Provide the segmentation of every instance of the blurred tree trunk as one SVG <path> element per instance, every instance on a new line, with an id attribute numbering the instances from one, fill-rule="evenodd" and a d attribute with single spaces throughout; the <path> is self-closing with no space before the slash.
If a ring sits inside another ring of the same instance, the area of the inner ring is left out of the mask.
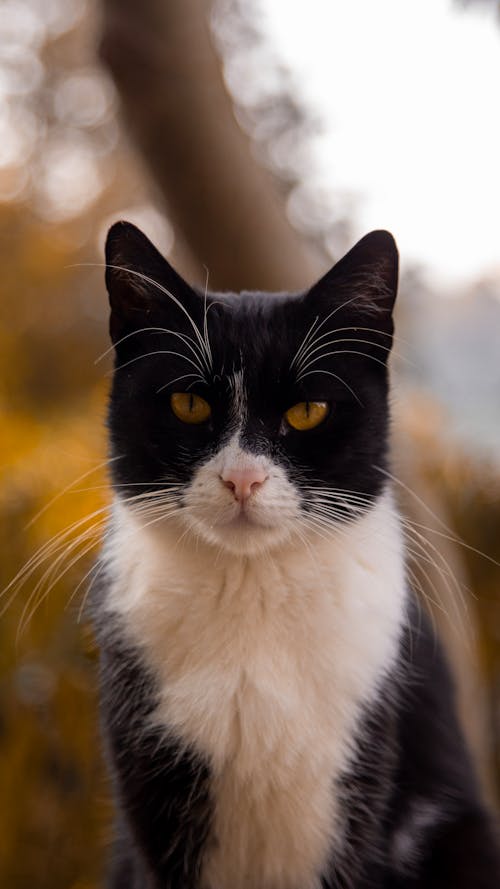
<path id="1" fill-rule="evenodd" d="M 207 20 L 212 4 L 206 0 L 103 0 L 103 33 L 100 56 L 111 71 L 121 97 L 125 120 L 168 209 L 169 218 L 198 262 L 209 268 L 209 287 L 233 290 L 249 289 L 296 290 L 309 285 L 324 271 L 321 260 L 311 252 L 287 220 L 284 202 L 271 175 L 255 161 L 249 141 L 235 120 L 230 99 L 224 87 L 221 67 L 210 40 Z M 465 614 L 461 634 L 457 635 L 450 627 L 456 609 L 461 607 L 451 591 L 449 579 L 440 567 L 426 565 L 420 575 L 424 599 L 432 612 L 454 668 L 458 684 L 460 713 L 486 788 L 490 796 L 492 767 L 486 727 L 486 715 L 473 621 Z M 430 533 L 427 537 L 449 563 L 460 587 L 465 591 L 464 574 L 456 545 Z M 421 492 L 427 487 L 405 442 L 396 450 L 407 455 L 400 468 L 405 487 Z M 411 496 L 403 504 L 410 519 L 428 525 L 434 522 Z M 187 252 L 180 267 L 189 278 Z M 444 508 L 441 502 L 436 506 L 443 519 Z M 198 273 L 198 283 L 205 283 L 203 274 Z"/>
<path id="2" fill-rule="evenodd" d="M 253 289 L 299 289 L 309 284 L 322 270 L 305 248 L 303 241 L 287 220 L 284 205 L 272 176 L 254 161 L 249 141 L 236 123 L 230 99 L 224 87 L 220 64 L 210 41 L 207 20 L 211 5 L 204 0 L 103 0 L 104 19 L 101 57 L 110 69 L 121 95 L 126 122 L 143 155 L 168 208 L 169 216 L 200 263 L 208 267 L 210 287 L 230 290 Z"/>

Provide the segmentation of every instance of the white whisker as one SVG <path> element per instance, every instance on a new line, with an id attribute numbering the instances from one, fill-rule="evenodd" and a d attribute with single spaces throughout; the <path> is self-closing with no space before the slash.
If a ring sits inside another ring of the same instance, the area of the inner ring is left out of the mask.
<path id="1" fill-rule="evenodd" d="M 69 492 L 74 486 L 89 476 L 98 471 L 112 462 L 121 459 L 123 455 L 118 455 L 112 458 L 108 458 L 84 473 L 67 485 L 46 503 L 28 522 L 24 527 L 24 531 L 26 531 L 59 499 L 65 494 Z"/>
<path id="2" fill-rule="evenodd" d="M 197 381 L 203 383 L 207 382 L 197 374 L 193 373 L 189 373 L 180 376 L 166 383 L 156 390 L 156 395 L 163 391 L 167 388 L 184 379 L 190 378 L 194 378 L 192 385 Z"/>
<path id="3" fill-rule="evenodd" d="M 346 387 L 357 401 L 362 408 L 364 405 L 358 396 L 349 384 L 338 375 L 330 371 L 320 369 L 307 371 L 307 372 L 300 375 L 296 380 L 299 381 L 310 375 L 320 373 L 331 376 L 336 379 Z"/>
<path id="4" fill-rule="evenodd" d="M 108 348 L 95 359 L 94 364 L 98 363 L 115 349 L 116 347 L 132 337 L 136 336 L 143 333 L 149 333 L 160 332 L 166 334 L 175 336 L 181 339 L 198 361 L 203 361 L 204 357 L 197 343 L 192 338 L 187 335 L 175 330 L 162 327 L 151 326 L 138 329 L 131 332 L 123 336 Z"/>
<path id="5" fill-rule="evenodd" d="M 468 550 L 483 558 L 500 569 L 500 563 L 488 554 L 469 544 L 451 529 L 446 524 L 437 513 L 436 513 L 407 485 L 385 468 L 374 465 L 373 468 L 385 475 L 397 484 L 418 502 L 431 517 L 435 519 L 444 530 L 444 532 L 434 528 L 426 526 L 417 522 L 412 522 L 412 524 L 453 543 L 458 544 Z"/>
<path id="6" fill-rule="evenodd" d="M 354 350 L 343 349 L 339 350 L 331 351 L 321 354 L 304 365 L 302 372 L 297 376 L 297 381 L 300 381 L 306 374 L 302 373 L 317 362 L 328 357 L 336 356 L 344 354 L 350 354 L 362 357 L 375 362 L 376 363 L 385 368 L 387 363 L 369 354 Z"/>
<path id="7" fill-rule="evenodd" d="M 337 336 L 338 334 L 351 332 L 356 333 L 362 332 L 365 333 L 373 333 L 377 336 L 385 337 L 391 342 L 400 343 L 409 348 L 409 343 L 400 337 L 372 327 L 356 326 L 351 325 L 338 328 L 332 327 L 319 336 L 318 335 L 310 345 L 302 356 L 302 364 L 306 361 L 312 350 L 323 340 L 331 336 Z M 406 356 L 396 355 L 402 360 L 409 361 Z M 391 351 L 390 346 L 387 346 L 387 351 Z M 413 362 L 408 363 L 413 364 Z"/>
<path id="8" fill-rule="evenodd" d="M 355 302 L 360 299 L 365 297 L 365 294 L 359 293 L 353 297 L 347 300 L 340 305 L 336 307 L 322 320 L 318 326 L 315 331 L 316 336 L 309 345 L 309 348 L 311 348 L 316 344 L 317 340 L 317 335 L 331 317 L 332 317 L 336 314 L 342 309 Z"/>
<path id="9" fill-rule="evenodd" d="M 291 370 L 296 362 L 300 360 L 300 357 L 309 340 L 319 319 L 319 316 L 316 316 L 302 341 L 297 350 L 289 366 L 289 370 Z"/>
<path id="10" fill-rule="evenodd" d="M 175 356 L 189 363 L 198 371 L 201 377 L 202 371 L 198 364 L 187 356 L 172 350 L 157 350 L 142 354 L 135 357 L 118 366 L 115 370 L 110 372 L 111 373 L 123 370 L 123 369 L 140 360 L 157 355 L 170 355 Z"/>

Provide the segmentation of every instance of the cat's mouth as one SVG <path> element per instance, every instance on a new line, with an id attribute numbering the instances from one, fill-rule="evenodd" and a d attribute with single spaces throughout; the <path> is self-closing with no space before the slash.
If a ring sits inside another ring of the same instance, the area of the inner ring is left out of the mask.
<path id="1" fill-rule="evenodd" d="M 244 504 L 240 504 L 236 512 L 224 518 L 221 518 L 216 524 L 224 527 L 233 529 L 258 528 L 269 528 L 273 526 L 269 521 L 265 521 L 262 516 L 259 516 L 255 511 Z"/>
<path id="2" fill-rule="evenodd" d="M 288 523 L 278 516 L 275 511 L 257 503 L 240 504 L 232 503 L 207 510 L 207 505 L 189 510 L 186 516 L 189 525 L 195 533 L 216 546 L 240 555 L 250 555 L 265 551 L 289 538 L 289 531 L 286 526 Z"/>
<path id="3" fill-rule="evenodd" d="M 191 510 L 186 516 L 188 526 L 195 532 L 196 536 L 204 539 L 209 543 L 238 555 L 254 555 L 261 552 L 267 552 L 270 548 L 284 543 L 290 536 L 290 521 L 276 515 L 274 510 L 238 507 L 231 509 L 211 510 L 209 517 L 203 509 Z"/>

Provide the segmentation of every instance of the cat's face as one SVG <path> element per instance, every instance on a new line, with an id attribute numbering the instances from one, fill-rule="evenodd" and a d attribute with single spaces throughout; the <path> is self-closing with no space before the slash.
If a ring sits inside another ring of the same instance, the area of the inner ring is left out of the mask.
<path id="1" fill-rule="evenodd" d="M 112 308 L 111 333 L 117 353 L 109 416 L 113 461 L 111 465 L 116 492 L 148 523 L 175 522 L 181 531 L 232 552 L 249 555 L 330 531 L 368 507 L 382 489 L 387 442 L 388 410 L 387 359 L 392 341 L 392 313 L 397 281 L 397 251 L 391 236 L 380 231 L 367 236 L 307 293 L 289 295 L 261 293 L 220 294 L 196 292 L 181 279 L 139 231 L 127 223 L 118 223 L 109 234 L 107 248 L 107 283 Z"/>

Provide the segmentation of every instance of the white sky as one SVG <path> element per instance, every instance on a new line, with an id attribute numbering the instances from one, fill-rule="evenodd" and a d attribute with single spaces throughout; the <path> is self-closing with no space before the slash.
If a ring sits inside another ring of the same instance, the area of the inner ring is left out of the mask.
<path id="1" fill-rule="evenodd" d="M 358 236 L 373 228 L 387 227 L 395 234 L 404 258 L 424 263 L 440 285 L 464 284 L 482 274 L 500 274 L 500 25 L 490 4 L 463 11 L 449 0 L 306 0 L 261 0 L 262 17 L 266 30 L 306 100 L 325 122 L 325 133 L 317 142 L 320 175 L 334 189 L 360 198 L 355 223 Z"/>

